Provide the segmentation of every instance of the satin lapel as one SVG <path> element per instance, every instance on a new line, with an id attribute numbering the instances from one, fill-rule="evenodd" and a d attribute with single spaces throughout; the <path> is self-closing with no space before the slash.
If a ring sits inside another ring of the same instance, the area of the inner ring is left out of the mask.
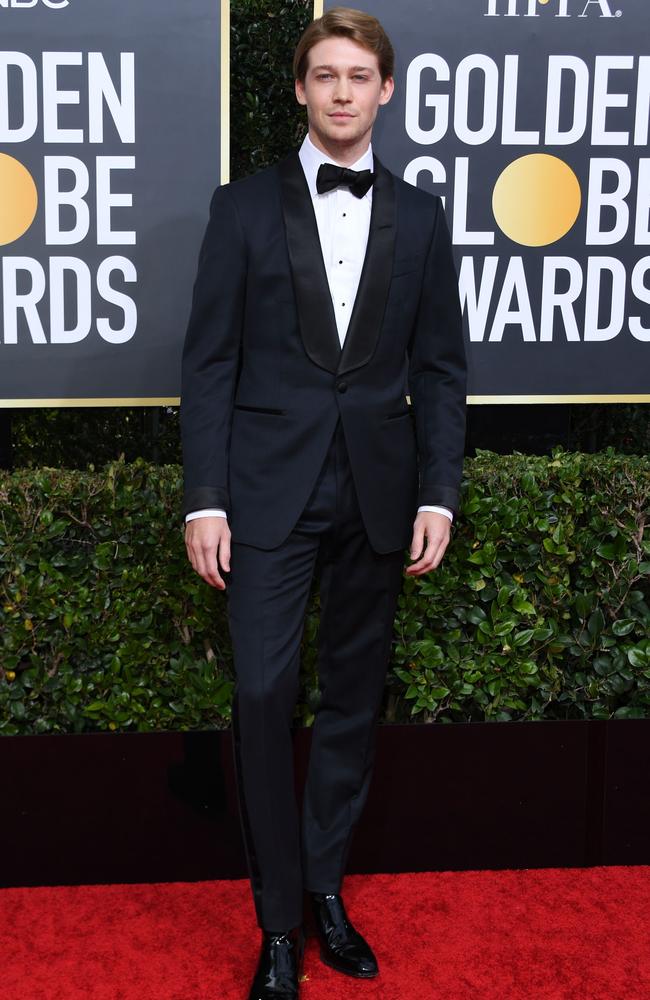
<path id="1" fill-rule="evenodd" d="M 341 355 L 341 350 L 326 272 L 321 250 L 317 224 L 310 192 L 296 151 L 279 164 L 281 199 L 301 335 L 307 355 L 319 366 L 335 374 Z"/>
<path id="2" fill-rule="evenodd" d="M 366 364 L 372 356 L 380 333 L 392 272 L 396 226 L 395 221 L 395 192 L 393 175 L 374 157 L 374 165 L 377 175 L 373 189 L 372 206 L 367 249 L 354 306 L 336 372 L 341 374 Z"/>

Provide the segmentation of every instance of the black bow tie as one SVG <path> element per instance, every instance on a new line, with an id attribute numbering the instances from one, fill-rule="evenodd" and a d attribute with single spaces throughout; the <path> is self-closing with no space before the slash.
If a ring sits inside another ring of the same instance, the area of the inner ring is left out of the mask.
<path id="1" fill-rule="evenodd" d="M 330 163 L 322 163 L 318 170 L 316 185 L 318 193 L 323 193 L 334 189 L 340 186 L 347 186 L 354 195 L 359 198 L 363 197 L 374 183 L 377 174 L 368 169 L 357 171 Z"/>

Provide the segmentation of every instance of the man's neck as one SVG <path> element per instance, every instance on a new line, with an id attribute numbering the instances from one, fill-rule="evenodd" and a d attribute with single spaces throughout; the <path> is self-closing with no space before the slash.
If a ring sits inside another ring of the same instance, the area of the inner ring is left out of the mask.
<path id="1" fill-rule="evenodd" d="M 363 136 L 360 141 L 352 145 L 335 144 L 326 142 L 314 133 L 312 129 L 309 129 L 309 138 L 315 147 L 339 165 L 346 167 L 358 161 L 369 148 L 371 137 L 370 132 Z"/>

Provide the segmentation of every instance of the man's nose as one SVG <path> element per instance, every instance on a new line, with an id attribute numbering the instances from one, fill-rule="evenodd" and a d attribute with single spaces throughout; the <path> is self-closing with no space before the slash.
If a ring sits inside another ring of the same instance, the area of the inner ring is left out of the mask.
<path id="1" fill-rule="evenodd" d="M 351 101 L 350 83 L 345 79 L 339 79 L 336 84 L 333 97 L 335 101 L 346 102 Z"/>

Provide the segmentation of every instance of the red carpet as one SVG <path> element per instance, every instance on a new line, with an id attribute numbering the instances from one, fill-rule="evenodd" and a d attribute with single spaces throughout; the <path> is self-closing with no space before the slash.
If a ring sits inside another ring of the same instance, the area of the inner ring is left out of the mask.
<path id="1" fill-rule="evenodd" d="M 650 997 L 650 867 L 634 867 L 347 876 L 343 892 L 349 914 L 374 947 L 382 971 L 375 980 L 352 980 L 325 967 L 318 959 L 315 942 L 309 939 L 305 962 L 304 1000 L 352 1000 L 357 997 L 387 1000 L 631 1000 Z M 0 914 L 3 940 L 0 993 L 4 1000 L 245 1000 L 257 958 L 259 937 L 247 881 L 67 887 L 0 890 Z"/>

